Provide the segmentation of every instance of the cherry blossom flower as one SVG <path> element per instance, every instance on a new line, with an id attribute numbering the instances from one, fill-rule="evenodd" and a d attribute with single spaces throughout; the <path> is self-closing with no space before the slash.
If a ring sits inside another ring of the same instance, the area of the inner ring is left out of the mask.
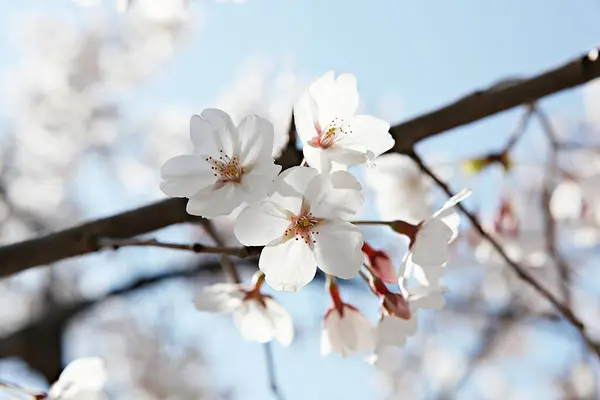
<path id="1" fill-rule="evenodd" d="M 228 214 L 243 203 L 254 203 L 264 198 L 281 167 L 275 164 L 271 154 L 273 150 L 273 127 L 271 123 L 255 115 L 247 116 L 236 128 L 228 114 L 218 109 L 205 109 L 201 115 L 192 116 L 190 126 L 190 134 L 194 147 L 194 154 L 182 155 L 170 159 L 162 166 L 161 175 L 163 180 L 160 186 L 162 191 L 170 197 L 188 197 L 187 213 L 208 218 Z"/>
<path id="2" fill-rule="evenodd" d="M 411 241 L 408 251 L 404 258 L 401 268 L 401 276 L 406 278 L 412 275 L 421 284 L 429 286 L 436 286 L 442 274 L 449 255 L 449 245 L 458 235 L 459 216 L 453 208 L 456 204 L 470 196 L 471 190 L 464 189 L 451 198 L 437 211 L 430 217 L 416 226 L 402 221 L 395 221 L 392 226 L 396 231 L 408 236 Z"/>
<path id="3" fill-rule="evenodd" d="M 259 205 L 249 206 L 241 212 L 235 224 L 234 233 L 241 243 L 248 246 L 264 246 L 259 261 L 259 268 L 266 274 L 266 280 L 275 290 L 298 291 L 314 278 L 318 264 L 320 269 L 331 275 L 346 279 L 354 277 L 358 272 L 363 261 L 362 247 L 363 239 L 360 230 L 345 219 L 357 212 L 363 201 L 361 186 L 352 175 L 345 171 L 337 171 L 331 174 L 318 174 L 317 169 L 306 167 L 295 167 L 285 171 L 276 179 L 273 194 Z"/>
<path id="4" fill-rule="evenodd" d="M 364 353 L 372 351 L 374 347 L 375 333 L 375 328 L 363 314 L 353 306 L 343 302 L 340 297 L 338 287 L 334 280 L 328 276 L 330 293 L 333 301 L 332 307 L 325 313 L 321 336 L 321 354 L 324 356 L 334 353 L 339 353 L 343 358 L 353 353 Z"/>
<path id="5" fill-rule="evenodd" d="M 416 333 L 418 325 L 418 311 L 422 309 L 439 309 L 443 307 L 445 303 L 443 295 L 446 291 L 446 287 L 442 286 L 429 287 L 421 285 L 411 288 L 405 287 L 404 283 L 401 279 L 400 286 L 402 294 L 408 305 L 409 311 L 408 315 L 404 318 L 391 314 L 384 308 L 382 317 L 377 328 L 376 345 L 376 353 L 383 351 L 389 347 L 400 347 L 404 346 L 406 339 Z"/>
<path id="6" fill-rule="evenodd" d="M 395 141 L 389 133 L 390 126 L 387 122 L 368 115 L 355 115 L 359 102 L 359 97 L 356 86 L 356 78 L 350 74 L 342 74 L 335 79 L 334 71 L 330 71 L 310 85 L 294 107 L 294 116 L 298 134 L 304 146 L 303 150 L 304 156 L 309 166 L 316 168 L 320 171 L 328 171 L 334 166 L 338 169 L 348 166 L 364 164 L 393 147 Z"/>
<path id="7" fill-rule="evenodd" d="M 260 287 L 264 280 L 264 276 L 261 272 L 255 279 L 254 287 L 250 290 L 239 284 L 230 284 L 226 283 L 211 285 L 198 294 L 194 301 L 196 308 L 202 312 L 232 313 L 235 326 L 245 340 L 266 343 L 275 339 L 285 346 L 289 346 L 293 339 L 294 332 L 292 318 L 284 308 L 270 296 L 260 293 Z"/>
<path id="8" fill-rule="evenodd" d="M 91 357 L 77 359 L 68 364 L 63 371 L 56 382 L 52 385 L 46 398 L 53 400 L 100 400 L 106 398 L 102 390 L 107 378 L 104 362 L 99 358 Z"/>
<path id="9" fill-rule="evenodd" d="M 402 220 L 412 223 L 417 223 L 428 217 L 433 211 L 430 202 L 430 184 L 426 177 L 410 157 L 398 154 L 385 154 L 377 158 L 374 167 L 365 170 L 365 182 L 373 191 L 380 218 L 384 220 Z"/>

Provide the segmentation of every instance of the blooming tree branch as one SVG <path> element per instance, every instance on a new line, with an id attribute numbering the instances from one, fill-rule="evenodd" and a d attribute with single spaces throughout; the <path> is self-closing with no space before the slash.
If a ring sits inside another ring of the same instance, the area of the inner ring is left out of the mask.
<path id="1" fill-rule="evenodd" d="M 522 79 L 510 84 L 495 85 L 485 90 L 480 90 L 437 110 L 391 127 L 390 132 L 396 141 L 390 152 L 409 153 L 415 144 L 419 141 L 520 105 L 530 103 L 540 98 L 583 84 L 600 76 L 600 62 L 585 54 L 559 67 L 528 79 Z M 203 220 L 186 213 L 184 199 L 168 199 L 109 217 L 86 223 L 61 231 L 27 241 L 0 247 L 0 276 L 6 276 L 35 266 L 47 264 L 63 259 L 90 253 L 100 249 L 97 239 L 101 237 L 116 238 L 129 238 L 175 224 Z M 291 150 L 285 151 L 277 161 L 284 169 L 298 164 L 298 151 L 293 151 L 295 143 L 287 144 Z"/>
<path id="2" fill-rule="evenodd" d="M 522 266 L 511 258 L 497 241 L 484 229 L 477 216 L 471 212 L 460 203 L 456 205 L 460 210 L 469 220 L 478 233 L 491 244 L 501 257 L 519 278 L 532 287 L 535 291 L 552 304 L 561 315 L 576 329 L 590 351 L 600 358 L 600 346 L 590 338 L 583 323 L 574 313 L 568 305 L 564 304 L 553 294 L 541 284 Z M 413 151 L 410 155 L 422 171 L 434 180 L 437 185 L 449 196 L 453 196 L 454 194 L 450 187 L 429 168 L 418 154 Z"/>

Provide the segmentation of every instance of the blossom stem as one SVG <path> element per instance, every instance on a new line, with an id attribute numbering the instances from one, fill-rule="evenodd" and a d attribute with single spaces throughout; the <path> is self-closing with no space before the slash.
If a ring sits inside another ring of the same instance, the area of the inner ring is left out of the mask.
<path id="1" fill-rule="evenodd" d="M 240 258 L 247 258 L 257 255 L 261 252 L 258 247 L 232 247 L 208 246 L 198 243 L 185 244 L 179 243 L 173 243 L 161 242 L 155 239 L 123 239 L 99 238 L 98 245 L 102 248 L 111 248 L 117 250 L 122 247 L 157 247 L 170 249 L 191 251 L 196 253 L 213 254 L 220 254 L 234 256 Z"/>
<path id="2" fill-rule="evenodd" d="M 255 291 L 259 291 L 262 285 L 265 281 L 265 274 L 261 271 L 259 270 L 253 275 L 252 282 Z"/>
<path id="3" fill-rule="evenodd" d="M 393 222 L 391 221 L 351 221 L 352 224 L 357 225 L 382 225 L 391 226 Z"/>

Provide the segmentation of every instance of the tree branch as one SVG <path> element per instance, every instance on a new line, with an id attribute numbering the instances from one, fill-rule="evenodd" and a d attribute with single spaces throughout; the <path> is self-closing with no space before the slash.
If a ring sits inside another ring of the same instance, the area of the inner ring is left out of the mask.
<path id="1" fill-rule="evenodd" d="M 417 142 L 457 127 L 465 125 L 523 104 L 532 103 L 541 98 L 580 85 L 596 78 L 600 77 L 600 61 L 593 57 L 589 58 L 588 53 L 573 60 L 559 67 L 528 79 L 517 79 L 510 82 L 504 81 L 482 91 L 477 91 L 458 100 L 451 104 L 393 127 L 389 130 L 397 141 L 392 152 L 409 153 Z"/>
<path id="2" fill-rule="evenodd" d="M 562 66 L 532 78 L 509 83 L 497 84 L 486 90 L 478 91 L 442 108 L 392 127 L 390 131 L 397 142 L 391 151 L 408 154 L 416 143 L 422 140 L 452 129 L 523 104 L 529 104 L 540 98 L 587 82 L 600 76 L 600 62 L 595 61 L 584 55 Z M 100 247 L 97 241 L 98 237 L 123 238 L 132 237 L 178 223 L 203 220 L 187 214 L 185 210 L 186 199 L 169 199 L 116 215 L 80 225 L 66 230 L 27 241 L 0 247 L 0 278 L 35 266 L 47 264 L 63 259 L 98 251 Z M 298 151 L 285 150 L 277 161 L 284 169 L 298 164 Z M 290 142 L 287 147 L 291 149 L 295 144 Z"/>
<path id="3" fill-rule="evenodd" d="M 588 348 L 600 359 L 600 346 L 589 337 L 586 331 L 583 323 L 573 312 L 569 307 L 561 302 L 548 290 L 539 283 L 523 266 L 511 259 L 501 245 L 484 230 L 477 217 L 460 203 L 456 205 L 470 221 L 479 234 L 488 241 L 506 263 L 516 274 L 519 278 L 528 284 L 544 298 L 552 304 L 556 309 L 578 332 Z M 417 164 L 422 171 L 436 182 L 436 184 L 451 198 L 454 194 L 450 187 L 433 172 L 416 153 L 412 152 L 410 156 Z"/>
<path id="4" fill-rule="evenodd" d="M 100 246 L 104 248 L 111 248 L 117 250 L 122 247 L 154 247 L 190 251 L 195 253 L 228 255 L 243 259 L 260 254 L 261 247 L 218 247 L 208 246 L 198 243 L 185 244 L 161 242 L 154 239 L 122 239 L 100 238 L 98 241 Z"/>

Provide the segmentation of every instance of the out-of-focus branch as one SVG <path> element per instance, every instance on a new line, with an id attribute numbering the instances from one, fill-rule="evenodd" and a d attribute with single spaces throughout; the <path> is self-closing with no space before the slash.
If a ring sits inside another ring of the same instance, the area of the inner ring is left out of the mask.
<path id="1" fill-rule="evenodd" d="M 533 107 L 532 103 L 527 105 L 527 110 L 521 117 L 515 129 L 507 141 L 504 147 L 503 152 L 507 153 L 511 151 L 527 130 L 528 125 L 531 119 L 533 112 Z"/>
<path id="2" fill-rule="evenodd" d="M 572 280 L 570 268 L 566 260 L 559 252 L 557 246 L 557 235 L 556 222 L 552 214 L 550 205 L 552 192 L 554 185 L 554 174 L 558 167 L 559 139 L 550 122 L 547 116 L 539 107 L 535 106 L 534 111 L 549 141 L 550 147 L 548 158 L 548 163 L 550 167 L 546 170 L 542 190 L 542 203 L 544 219 L 546 249 L 549 255 L 554 261 L 559 274 L 559 283 L 565 303 L 569 308 L 572 302 L 571 289 L 571 284 Z"/>
<path id="3" fill-rule="evenodd" d="M 456 383 L 452 389 L 448 391 L 449 396 L 446 398 L 455 398 L 471 377 L 480 363 L 493 352 L 495 347 L 505 328 L 509 324 L 518 323 L 522 316 L 513 306 L 509 306 L 491 316 L 489 321 L 480 336 L 481 340 L 475 352 L 471 355 L 469 364 L 466 369 L 465 373 L 461 377 Z"/>
<path id="4" fill-rule="evenodd" d="M 528 79 L 520 79 L 493 85 L 488 89 L 470 94 L 451 104 L 434 111 L 392 127 L 390 131 L 395 140 L 395 146 L 389 151 L 409 154 L 417 142 L 449 130 L 478 120 L 523 104 L 529 104 L 542 97 L 568 89 L 592 80 L 600 76 L 600 63 L 586 54 L 577 58 L 558 68 L 546 72 Z M 97 237 L 121 238 L 133 237 L 175 224 L 199 220 L 199 218 L 188 215 L 185 210 L 185 199 L 169 199 L 136 209 L 35 239 L 0 247 L 0 277 L 15 273 L 35 266 L 47 264 L 63 259 L 98 251 Z M 284 169 L 298 164 L 299 151 L 295 147 L 295 143 L 291 142 L 277 161 Z"/>
<path id="5" fill-rule="evenodd" d="M 511 259 L 499 243 L 486 232 L 483 228 L 476 215 L 469 211 L 460 202 L 456 205 L 461 211 L 470 221 L 473 226 L 483 238 L 487 240 L 511 269 L 515 272 L 518 277 L 533 288 L 539 294 L 553 305 L 556 309 L 579 333 L 586 345 L 596 356 L 600 358 L 600 346 L 591 339 L 587 333 L 584 325 L 568 306 L 559 301 L 553 294 L 539 283 L 523 266 Z M 415 152 L 411 152 L 410 156 L 424 173 L 433 179 L 440 188 L 449 196 L 453 196 L 454 193 L 447 184 L 438 177 L 424 162 Z"/>
<path id="6" fill-rule="evenodd" d="M 42 317 L 32 322 L 28 325 L 6 336 L 0 338 L 0 358 L 17 357 L 29 364 L 31 368 L 41 373 L 50 381 L 56 380 L 60 372 L 53 364 L 48 364 L 48 360 L 53 360 L 54 356 L 50 357 L 48 352 L 54 352 L 61 347 L 62 336 L 68 325 L 75 317 L 108 299 L 117 296 L 127 295 L 134 292 L 145 289 L 150 286 L 174 279 L 182 279 L 196 277 L 206 274 L 216 274 L 221 268 L 220 263 L 210 262 L 205 262 L 192 269 L 173 270 L 148 277 L 143 277 L 113 290 L 106 294 L 90 300 L 84 300 L 71 304 L 56 305 L 52 308 L 45 311 Z M 239 265 L 254 270 L 255 266 L 249 262 Z"/>

